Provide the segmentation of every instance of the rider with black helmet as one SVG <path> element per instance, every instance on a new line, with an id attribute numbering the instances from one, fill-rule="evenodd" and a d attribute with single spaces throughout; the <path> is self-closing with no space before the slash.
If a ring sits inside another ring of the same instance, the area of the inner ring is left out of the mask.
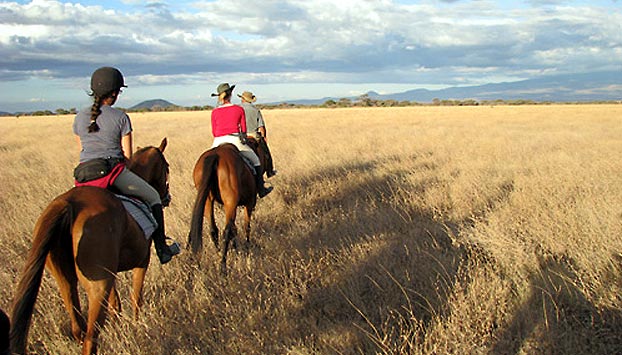
<path id="1" fill-rule="evenodd" d="M 73 125 L 73 132 L 78 136 L 81 146 L 80 163 L 85 163 L 94 159 L 103 158 L 113 162 L 114 167 L 108 175 L 109 179 L 104 187 L 113 186 L 122 193 L 138 197 L 149 205 L 156 220 L 158 227 L 152 235 L 157 255 L 162 264 L 169 262 L 179 251 L 170 249 L 166 243 L 164 229 L 163 206 L 158 192 L 150 185 L 137 175 L 125 167 L 125 160 L 131 158 L 133 152 L 132 145 L 132 126 L 129 116 L 124 112 L 112 107 L 118 98 L 122 88 L 126 87 L 122 73 L 118 69 L 111 67 L 101 67 L 92 74 L 91 81 L 91 86 L 93 101 L 91 108 L 80 111 L 75 117 Z"/>

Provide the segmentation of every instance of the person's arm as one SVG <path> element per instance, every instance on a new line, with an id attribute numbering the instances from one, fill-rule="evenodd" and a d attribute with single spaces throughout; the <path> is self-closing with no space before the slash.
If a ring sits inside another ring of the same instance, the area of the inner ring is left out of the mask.
<path id="1" fill-rule="evenodd" d="M 122 137 L 121 142 L 122 150 L 125 157 L 125 158 L 129 160 L 132 156 L 132 132 L 131 132 L 126 135 Z"/>
<path id="2" fill-rule="evenodd" d="M 82 150 L 82 148 L 80 138 L 76 133 L 75 135 L 74 135 L 78 146 L 80 153 Z"/>
<path id="3" fill-rule="evenodd" d="M 258 129 L 261 134 L 263 138 L 267 140 L 267 134 L 263 117 L 260 110 L 258 108 L 257 110 L 257 119 Z"/>

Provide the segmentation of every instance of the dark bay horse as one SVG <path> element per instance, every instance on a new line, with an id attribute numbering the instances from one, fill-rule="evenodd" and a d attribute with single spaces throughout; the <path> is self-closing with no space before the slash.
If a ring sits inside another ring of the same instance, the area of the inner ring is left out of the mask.
<path id="1" fill-rule="evenodd" d="M 225 216 L 225 229 L 223 235 L 223 247 L 221 263 L 221 271 L 226 274 L 226 258 L 230 243 L 237 236 L 236 220 L 237 206 L 244 206 L 245 211 L 244 218 L 244 224 L 246 243 L 250 243 L 250 226 L 251 216 L 257 202 L 257 191 L 254 177 L 250 168 L 243 160 L 236 146 L 232 144 L 224 144 L 206 151 L 202 154 L 195 165 L 193 173 L 194 184 L 197 190 L 197 196 L 194 205 L 188 243 L 195 254 L 201 251 L 202 246 L 203 219 L 205 214 L 209 215 L 210 225 L 210 236 L 215 246 L 219 251 L 219 231 L 215 222 L 214 213 L 214 201 L 223 205 Z"/>
<path id="2" fill-rule="evenodd" d="M 265 141 L 260 143 L 260 139 L 262 140 L 265 138 L 256 138 L 249 136 L 247 139 L 247 145 L 251 147 L 251 148 L 257 155 L 259 159 L 260 163 L 263 168 L 264 172 L 268 172 L 273 171 L 273 167 L 271 159 L 266 151 L 264 151 L 264 145 L 266 145 Z"/>
<path id="3" fill-rule="evenodd" d="M 150 258 L 151 239 L 147 240 L 141 228 L 126 211 L 121 201 L 110 191 L 96 187 L 75 187 L 54 199 L 41 214 L 35 226 L 32 245 L 17 288 L 12 311 L 11 348 L 14 353 L 23 354 L 26 350 L 26 344 L 33 311 L 45 266 L 55 279 L 71 321 L 71 332 L 76 341 L 83 341 L 82 355 L 96 353 L 98 335 L 107 315 L 106 304 L 111 312 L 120 312 L 120 300 L 114 284 L 117 272 L 132 270 L 132 302 L 136 318 L 142 302 L 143 284 Z M 163 154 L 168 141 L 164 138 L 159 147 L 148 147 L 140 149 L 135 153 L 127 166 L 155 188 L 166 205 L 170 199 L 168 185 L 168 164 Z M 88 314 L 86 325 L 81 313 L 78 289 L 78 281 L 86 292 L 88 303 Z"/>

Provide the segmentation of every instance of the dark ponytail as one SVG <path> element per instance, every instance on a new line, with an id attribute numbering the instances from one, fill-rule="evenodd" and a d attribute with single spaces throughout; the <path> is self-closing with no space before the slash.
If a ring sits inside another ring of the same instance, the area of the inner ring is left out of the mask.
<path id="1" fill-rule="evenodd" d="M 88 128 L 88 133 L 98 132 L 100 128 L 97 124 L 96 120 L 97 118 L 101 113 L 101 108 L 100 110 L 102 98 L 94 94 L 94 96 L 93 94 L 94 100 L 93 104 L 91 108 L 91 113 L 90 124 Z"/>

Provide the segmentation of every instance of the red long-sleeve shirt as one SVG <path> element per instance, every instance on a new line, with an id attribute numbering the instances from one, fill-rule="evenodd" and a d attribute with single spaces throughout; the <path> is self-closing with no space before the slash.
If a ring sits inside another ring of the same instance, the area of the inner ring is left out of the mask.
<path id="1" fill-rule="evenodd" d="M 247 133 L 244 109 L 238 105 L 228 104 L 216 108 L 212 111 L 211 115 L 212 133 L 214 137 L 224 136 L 241 132 Z"/>

